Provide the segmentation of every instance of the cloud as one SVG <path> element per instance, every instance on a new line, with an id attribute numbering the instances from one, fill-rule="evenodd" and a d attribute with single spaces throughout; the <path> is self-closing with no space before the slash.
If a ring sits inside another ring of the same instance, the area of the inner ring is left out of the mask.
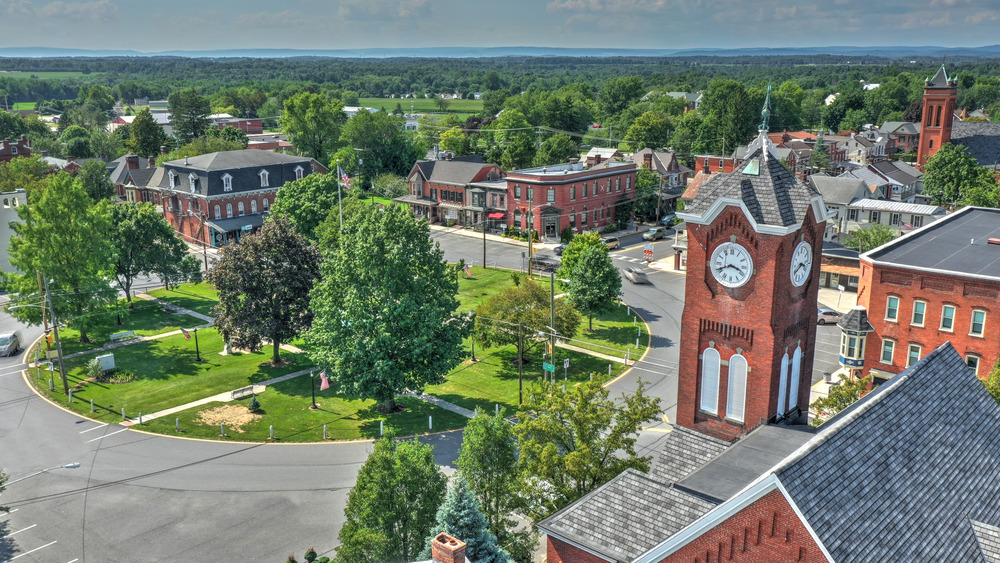
<path id="1" fill-rule="evenodd" d="M 49 18 L 65 18 L 73 20 L 94 20 L 98 21 L 117 20 L 119 16 L 118 11 L 118 6 L 109 0 L 99 0 L 91 2 L 66 2 L 58 1 L 49 3 L 37 10 L 37 15 Z"/>
<path id="2" fill-rule="evenodd" d="M 236 18 L 237 25 L 242 26 L 256 27 L 275 26 L 286 28 L 292 26 L 300 26 L 309 23 L 299 11 L 286 10 L 278 13 L 273 13 L 263 12 L 242 14 Z"/>
<path id="3" fill-rule="evenodd" d="M 674 3 L 667 0 L 552 0 L 546 5 L 546 9 L 551 12 L 568 11 L 579 11 L 621 13 L 656 13 L 665 11 L 673 7 Z"/>
<path id="4" fill-rule="evenodd" d="M 21 16 L 29 16 L 34 14 L 34 8 L 30 0 L 0 0 L 0 13 L 4 13 L 12 17 Z"/>
<path id="5" fill-rule="evenodd" d="M 424 13 L 430 9 L 429 0 L 347 0 L 342 2 L 338 11 L 338 16 L 345 19 L 401 19 L 412 18 Z"/>

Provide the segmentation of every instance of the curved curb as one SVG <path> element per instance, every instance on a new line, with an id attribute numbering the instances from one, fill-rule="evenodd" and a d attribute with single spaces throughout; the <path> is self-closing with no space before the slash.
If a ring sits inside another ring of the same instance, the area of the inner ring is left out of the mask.
<path id="1" fill-rule="evenodd" d="M 651 347 L 652 335 L 647 322 L 637 311 L 633 310 L 637 317 L 643 320 L 643 323 L 646 329 L 647 335 L 647 347 L 642 356 L 633 362 L 633 366 L 644 359 L 651 351 Z M 620 380 L 630 373 L 634 368 L 630 366 L 625 371 L 618 376 L 603 385 L 605 388 Z M 628 305 L 623 300 L 623 304 Z"/>

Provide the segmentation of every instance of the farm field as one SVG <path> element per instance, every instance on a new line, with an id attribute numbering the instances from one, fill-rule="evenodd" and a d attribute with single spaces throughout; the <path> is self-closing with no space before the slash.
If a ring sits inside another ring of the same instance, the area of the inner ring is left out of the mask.
<path id="1" fill-rule="evenodd" d="M 361 106 L 379 109 L 384 108 L 388 111 L 392 111 L 398 102 L 405 112 L 409 112 L 412 106 L 413 111 L 417 113 L 441 113 L 433 98 L 428 99 L 422 98 L 415 99 L 411 98 L 404 99 L 394 98 L 360 98 L 359 102 Z M 466 114 L 480 112 L 484 103 L 480 100 L 450 100 L 446 113 L 461 113 Z"/>

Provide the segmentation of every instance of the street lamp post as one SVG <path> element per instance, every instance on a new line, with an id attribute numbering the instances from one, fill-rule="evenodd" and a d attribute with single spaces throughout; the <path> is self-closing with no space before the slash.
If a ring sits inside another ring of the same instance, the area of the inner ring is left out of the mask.
<path id="1" fill-rule="evenodd" d="M 7 481 L 4 485 L 7 486 L 50 471 L 57 469 L 76 469 L 82 465 L 78 462 L 73 462 L 65 464 L 40 470 L 11 481 Z"/>
<path id="2" fill-rule="evenodd" d="M 474 334 L 470 336 L 471 344 L 471 361 L 476 362 L 477 360 L 475 354 L 475 338 Z M 469 312 L 470 320 L 473 324 L 473 328 L 474 330 L 474 325 L 476 314 L 476 310 L 470 310 Z"/>
<path id="3" fill-rule="evenodd" d="M 43 314 L 47 308 L 52 320 L 52 324 L 56 345 L 61 377 L 64 388 L 64 394 L 69 395 L 68 381 L 64 364 L 60 338 L 58 329 L 59 325 L 59 321 L 56 317 L 54 308 L 52 304 L 48 278 L 46 277 L 44 283 L 44 288 L 45 294 L 43 297 L 43 304 L 22 304 L 9 307 L 9 310 L 26 307 L 38 307 L 43 309 Z"/>
<path id="4" fill-rule="evenodd" d="M 199 234 L 203 247 L 203 254 L 205 270 L 206 274 L 208 271 L 207 248 L 205 232 L 205 224 L 207 221 L 207 213 L 203 211 L 197 214 L 200 219 Z M 195 216 L 197 215 L 189 209 L 189 216 Z"/>

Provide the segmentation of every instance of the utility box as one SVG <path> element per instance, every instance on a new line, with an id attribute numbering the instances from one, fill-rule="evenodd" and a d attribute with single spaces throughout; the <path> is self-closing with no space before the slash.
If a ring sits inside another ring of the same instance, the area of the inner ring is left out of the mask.
<path id="1" fill-rule="evenodd" d="M 115 369 L 115 361 L 114 354 L 104 354 L 106 355 L 97 356 L 96 358 L 100 363 L 102 371 L 107 372 L 111 371 Z"/>

